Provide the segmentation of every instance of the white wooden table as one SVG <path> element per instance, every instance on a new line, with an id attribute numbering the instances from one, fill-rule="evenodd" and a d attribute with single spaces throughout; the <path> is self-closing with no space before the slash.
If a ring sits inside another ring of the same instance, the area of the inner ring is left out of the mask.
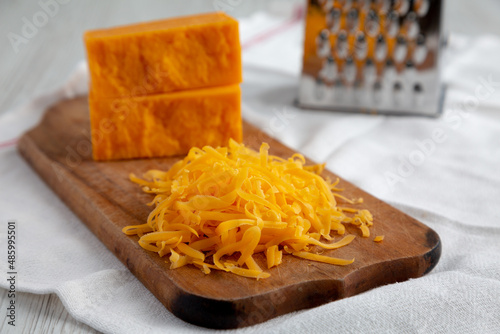
<path id="1" fill-rule="evenodd" d="M 26 1 L 2 0 L 0 4 L 0 115 L 19 106 L 35 96 L 54 90 L 64 82 L 75 66 L 85 56 L 82 39 L 83 30 L 201 12 L 214 11 L 217 1 L 236 4 L 230 14 L 237 17 L 247 16 L 258 10 L 265 10 L 280 3 L 302 2 L 302 0 L 175 0 L 164 1 L 154 0 L 128 1 L 113 0 L 99 1 L 56 0 Z M 3 312 L 0 319 L 0 333 L 95 333 L 95 330 L 75 320 L 69 315 L 57 295 L 36 295 L 28 293 L 17 293 L 18 316 L 15 329 L 9 326 Z M 496 0 L 479 0 L 474 2 L 466 0 L 448 0 L 446 8 L 445 17 L 447 30 L 460 33 L 473 34 L 492 33 L 500 35 L 500 2 Z M 23 29 L 26 20 L 32 22 L 37 13 L 45 9 L 39 3 L 59 3 L 44 11 L 48 13 L 46 22 L 38 22 L 40 26 L 28 34 Z M 0 310 L 6 310 L 8 301 L 6 290 L 0 288 Z M 23 39 L 12 37 L 20 35 Z"/>

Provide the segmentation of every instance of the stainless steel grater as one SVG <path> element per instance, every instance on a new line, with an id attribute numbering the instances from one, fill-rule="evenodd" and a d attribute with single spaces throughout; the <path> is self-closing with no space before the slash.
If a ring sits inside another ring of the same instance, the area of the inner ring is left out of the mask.
<path id="1" fill-rule="evenodd" d="M 371 113 L 405 114 L 435 116 L 441 114 L 445 91 L 439 77 L 440 63 L 439 59 L 442 46 L 442 14 L 445 0 L 309 0 L 305 22 L 305 35 L 303 65 L 298 102 L 299 106 L 309 108 Z"/>

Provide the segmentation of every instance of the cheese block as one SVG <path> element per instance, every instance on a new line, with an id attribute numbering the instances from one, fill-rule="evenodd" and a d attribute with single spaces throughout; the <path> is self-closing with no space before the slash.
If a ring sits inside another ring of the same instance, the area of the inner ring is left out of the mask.
<path id="1" fill-rule="evenodd" d="M 223 13 L 209 13 L 137 24 L 106 29 L 87 31 L 84 36 L 91 82 L 90 88 L 94 97 L 126 97 L 168 93 L 176 91 L 237 84 L 242 81 L 241 58 L 241 51 L 237 21 Z"/>
<path id="2" fill-rule="evenodd" d="M 226 146 L 231 138 L 239 142 L 242 140 L 241 95 L 239 84 L 221 87 L 147 96 L 124 98 L 100 98 L 91 93 L 89 99 L 93 154 L 94 160 L 107 160 L 158 157 L 186 154 L 192 146 L 201 147 L 207 145 L 215 147 L 220 146 Z"/>

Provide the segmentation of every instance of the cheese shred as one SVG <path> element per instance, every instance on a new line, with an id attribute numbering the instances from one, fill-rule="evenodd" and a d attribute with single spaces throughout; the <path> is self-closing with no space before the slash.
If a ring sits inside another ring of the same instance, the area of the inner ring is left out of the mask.
<path id="1" fill-rule="evenodd" d="M 358 228 L 362 237 L 370 237 L 369 229 L 373 224 L 373 218 L 368 210 L 351 208 L 344 205 L 362 203 L 362 199 L 349 199 L 337 193 L 343 189 L 335 188 L 340 180 L 333 181 L 320 177 L 325 165 L 305 166 L 306 159 L 298 153 L 287 159 L 269 155 L 269 144 L 263 143 L 258 152 L 231 140 L 228 147 L 214 148 L 210 147 L 192 148 L 184 159 L 175 163 L 169 171 L 149 170 L 142 179 L 130 174 L 130 180 L 142 186 L 144 192 L 156 195 L 150 204 L 155 206 L 145 224 L 124 227 L 123 232 L 128 235 L 138 235 L 140 246 L 161 256 L 169 256 L 171 270 L 191 264 L 208 274 L 213 270 L 220 270 L 255 279 L 267 278 L 271 275 L 262 269 L 254 258 L 255 254 L 262 253 L 267 261 L 260 263 L 269 269 L 283 263 L 283 253 L 304 259 L 337 265 L 349 265 L 354 259 L 340 259 L 318 254 L 319 249 L 331 250 L 346 246 L 354 240 L 355 235 L 345 235 L 345 224 L 350 224 Z M 342 202 L 342 206 L 337 206 L 337 200 Z M 343 236 L 338 241 L 334 235 Z"/>

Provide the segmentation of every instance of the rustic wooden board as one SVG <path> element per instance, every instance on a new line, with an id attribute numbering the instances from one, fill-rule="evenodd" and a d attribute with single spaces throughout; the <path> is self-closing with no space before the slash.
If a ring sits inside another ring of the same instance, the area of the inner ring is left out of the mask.
<path id="1" fill-rule="evenodd" d="M 271 278 L 258 281 L 219 271 L 206 275 L 192 265 L 170 271 L 168 260 L 141 248 L 137 243 L 138 237 L 125 236 L 121 231 L 124 226 L 143 223 L 152 208 L 144 205 L 151 200 L 151 195 L 143 193 L 139 187 L 128 180 L 129 173 L 141 174 L 150 169 L 167 169 L 180 158 L 144 159 L 110 162 L 94 162 L 91 157 L 89 130 L 88 107 L 85 97 L 60 102 L 47 111 L 41 123 L 22 137 L 18 146 L 21 153 L 28 162 L 90 229 L 173 314 L 190 323 L 211 328 L 234 328 L 252 325 L 289 312 L 317 306 L 332 301 L 348 297 L 379 286 L 422 276 L 431 270 L 438 262 L 441 251 L 440 237 L 430 228 L 345 181 L 341 182 L 347 197 L 364 197 L 364 206 L 374 214 L 374 225 L 371 238 L 356 238 L 349 246 L 323 254 L 337 257 L 357 259 L 353 264 L 343 267 L 309 261 L 284 255 L 283 264 L 270 270 Z M 271 145 L 271 154 L 287 157 L 293 154 L 291 150 L 249 124 L 244 124 L 244 143 L 257 149 L 263 140 Z M 373 236 L 385 234 L 383 243 L 373 243 Z M 359 235 L 359 231 L 353 228 L 348 231 Z M 331 172 L 324 173 L 335 179 Z"/>

